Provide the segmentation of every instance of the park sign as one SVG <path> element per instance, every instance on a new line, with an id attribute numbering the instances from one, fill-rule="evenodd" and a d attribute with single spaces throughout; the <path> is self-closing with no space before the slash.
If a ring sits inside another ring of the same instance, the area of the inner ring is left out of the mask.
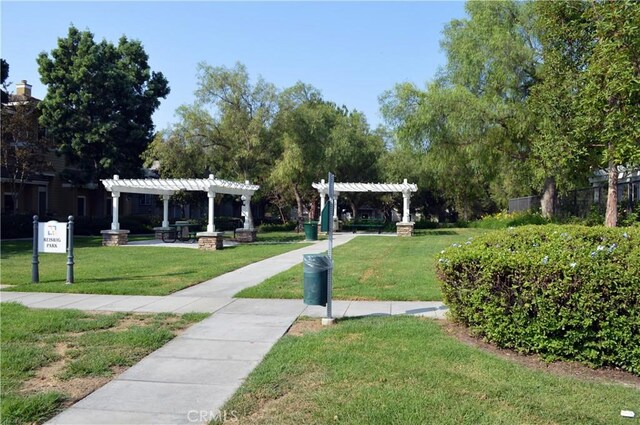
<path id="1" fill-rule="evenodd" d="M 39 260 L 38 256 L 40 252 L 47 253 L 67 253 L 67 276 L 66 283 L 74 283 L 74 271 L 73 239 L 74 219 L 72 215 L 68 217 L 68 223 L 64 222 L 51 221 L 40 223 L 37 215 L 33 215 L 33 234 L 32 279 L 32 283 L 39 283 Z"/>
<path id="2" fill-rule="evenodd" d="M 39 229 L 38 233 L 39 237 L 38 242 L 38 252 L 49 253 L 67 253 L 67 222 L 50 221 L 39 223 Z"/>

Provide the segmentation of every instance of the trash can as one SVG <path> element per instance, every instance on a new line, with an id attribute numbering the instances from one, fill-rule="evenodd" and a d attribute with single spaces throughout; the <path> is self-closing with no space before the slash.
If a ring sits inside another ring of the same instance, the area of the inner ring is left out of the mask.
<path id="1" fill-rule="evenodd" d="M 303 254 L 304 283 L 304 303 L 308 305 L 317 305 L 326 306 L 327 302 L 328 271 L 330 267 L 330 260 L 328 256 L 324 254 Z"/>
<path id="2" fill-rule="evenodd" d="M 304 224 L 304 228 L 306 240 L 310 241 L 314 241 L 318 240 L 318 231 L 317 227 L 318 223 L 319 222 L 313 221 L 305 223 Z"/>

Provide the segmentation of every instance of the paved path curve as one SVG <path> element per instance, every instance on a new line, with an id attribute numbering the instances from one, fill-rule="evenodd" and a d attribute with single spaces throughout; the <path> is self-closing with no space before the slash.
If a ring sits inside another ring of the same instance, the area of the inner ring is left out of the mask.
<path id="1" fill-rule="evenodd" d="M 167 296 L 134 296 L 9 292 L 0 292 L 0 302 L 16 301 L 32 308 L 69 308 L 100 311 L 161 312 L 183 313 L 188 312 L 213 312 L 210 317 L 190 327 L 183 333 L 102 387 L 47 422 L 51 424 L 194 424 L 205 423 L 221 414 L 219 410 L 271 348 L 299 316 L 321 317 L 325 315 L 325 307 L 303 305 L 302 300 L 258 299 L 236 299 L 231 296 L 240 290 L 254 285 L 301 262 L 302 254 L 323 251 L 326 247 L 325 241 L 261 261 Z M 352 301 L 333 301 L 334 317 L 375 315 L 410 314 L 438 318 L 443 318 L 447 308 L 440 302 Z M 335 246 L 348 242 L 354 235 L 337 235 Z"/>

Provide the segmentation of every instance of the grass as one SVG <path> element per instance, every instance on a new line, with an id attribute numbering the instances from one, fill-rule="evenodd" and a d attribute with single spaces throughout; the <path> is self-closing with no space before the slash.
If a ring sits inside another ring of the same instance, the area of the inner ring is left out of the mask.
<path id="1" fill-rule="evenodd" d="M 222 409 L 238 417 L 242 424 L 290 424 L 311 423 L 362 424 L 606 424 L 627 423 L 620 416 L 620 410 L 640 408 L 640 392 L 636 389 L 616 384 L 597 383 L 549 374 L 544 371 L 530 369 L 464 344 L 445 334 L 435 321 L 404 316 L 387 318 L 380 317 L 344 320 L 332 327 L 302 336 L 284 336 Z"/>
<path id="2" fill-rule="evenodd" d="M 61 408 L 68 405 L 109 380 L 113 375 L 136 363 L 149 353 L 159 348 L 173 338 L 177 332 L 192 323 L 204 319 L 208 314 L 186 314 L 181 316 L 169 314 L 144 315 L 125 313 L 101 314 L 90 314 L 75 310 L 32 310 L 15 303 L 1 303 L 0 308 L 2 327 L 0 353 L 2 423 L 40 423 L 51 417 Z M 72 393 L 80 387 L 85 389 L 85 393 Z"/>
<path id="3" fill-rule="evenodd" d="M 446 230 L 419 230 L 414 238 L 398 238 L 383 236 L 363 236 L 335 249 L 334 254 L 335 264 L 333 290 L 333 299 L 367 300 L 441 300 L 442 295 L 436 279 L 434 264 L 440 251 L 455 242 L 462 242 L 487 231 L 476 229 L 448 229 Z M 261 284 L 241 291 L 235 296 L 249 298 L 303 298 L 303 268 L 301 264 L 268 279 Z"/>
<path id="4" fill-rule="evenodd" d="M 142 295 L 166 295 L 244 266 L 304 246 L 297 243 L 281 243 L 285 235 L 272 235 L 262 239 L 273 243 L 263 244 L 251 244 L 229 247 L 219 251 L 203 251 L 194 249 L 157 247 L 101 247 L 101 238 L 75 238 L 74 261 L 75 284 L 66 286 L 66 254 L 39 254 L 40 284 L 31 284 L 31 265 L 32 249 L 30 241 L 4 241 L 1 248 L 2 270 L 1 283 L 15 286 L 9 289 L 15 291 L 62 292 L 103 294 Z"/>

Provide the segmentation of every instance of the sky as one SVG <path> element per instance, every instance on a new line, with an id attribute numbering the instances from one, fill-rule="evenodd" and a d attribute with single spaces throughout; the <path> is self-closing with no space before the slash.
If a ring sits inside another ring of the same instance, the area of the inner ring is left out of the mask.
<path id="1" fill-rule="evenodd" d="M 381 123 L 378 97 L 398 83 L 412 82 L 422 87 L 434 78 L 439 67 L 446 63 L 439 44 L 444 26 L 453 19 L 464 18 L 464 3 L 456 1 L 396 2 L 223 2 L 121 1 L 111 2 L 55 1 L 39 2 L 2 0 L 0 4 L 1 18 L 1 55 L 10 65 L 9 81 L 14 84 L 26 79 L 32 86 L 32 96 L 43 99 L 47 88 L 39 80 L 36 58 L 41 51 L 49 52 L 56 47 L 58 38 L 65 37 L 71 24 L 82 30 L 90 30 L 98 41 L 105 39 L 115 44 L 122 35 L 141 41 L 148 55 L 151 70 L 163 73 L 168 80 L 171 92 L 153 116 L 156 129 L 163 129 L 177 121 L 174 110 L 181 105 L 193 103 L 197 81 L 196 66 L 203 61 L 213 66 L 233 67 L 236 62 L 244 63 L 253 82 L 260 76 L 280 89 L 292 86 L 299 81 L 312 85 L 322 92 L 324 99 L 363 112 L 372 128 Z"/>

